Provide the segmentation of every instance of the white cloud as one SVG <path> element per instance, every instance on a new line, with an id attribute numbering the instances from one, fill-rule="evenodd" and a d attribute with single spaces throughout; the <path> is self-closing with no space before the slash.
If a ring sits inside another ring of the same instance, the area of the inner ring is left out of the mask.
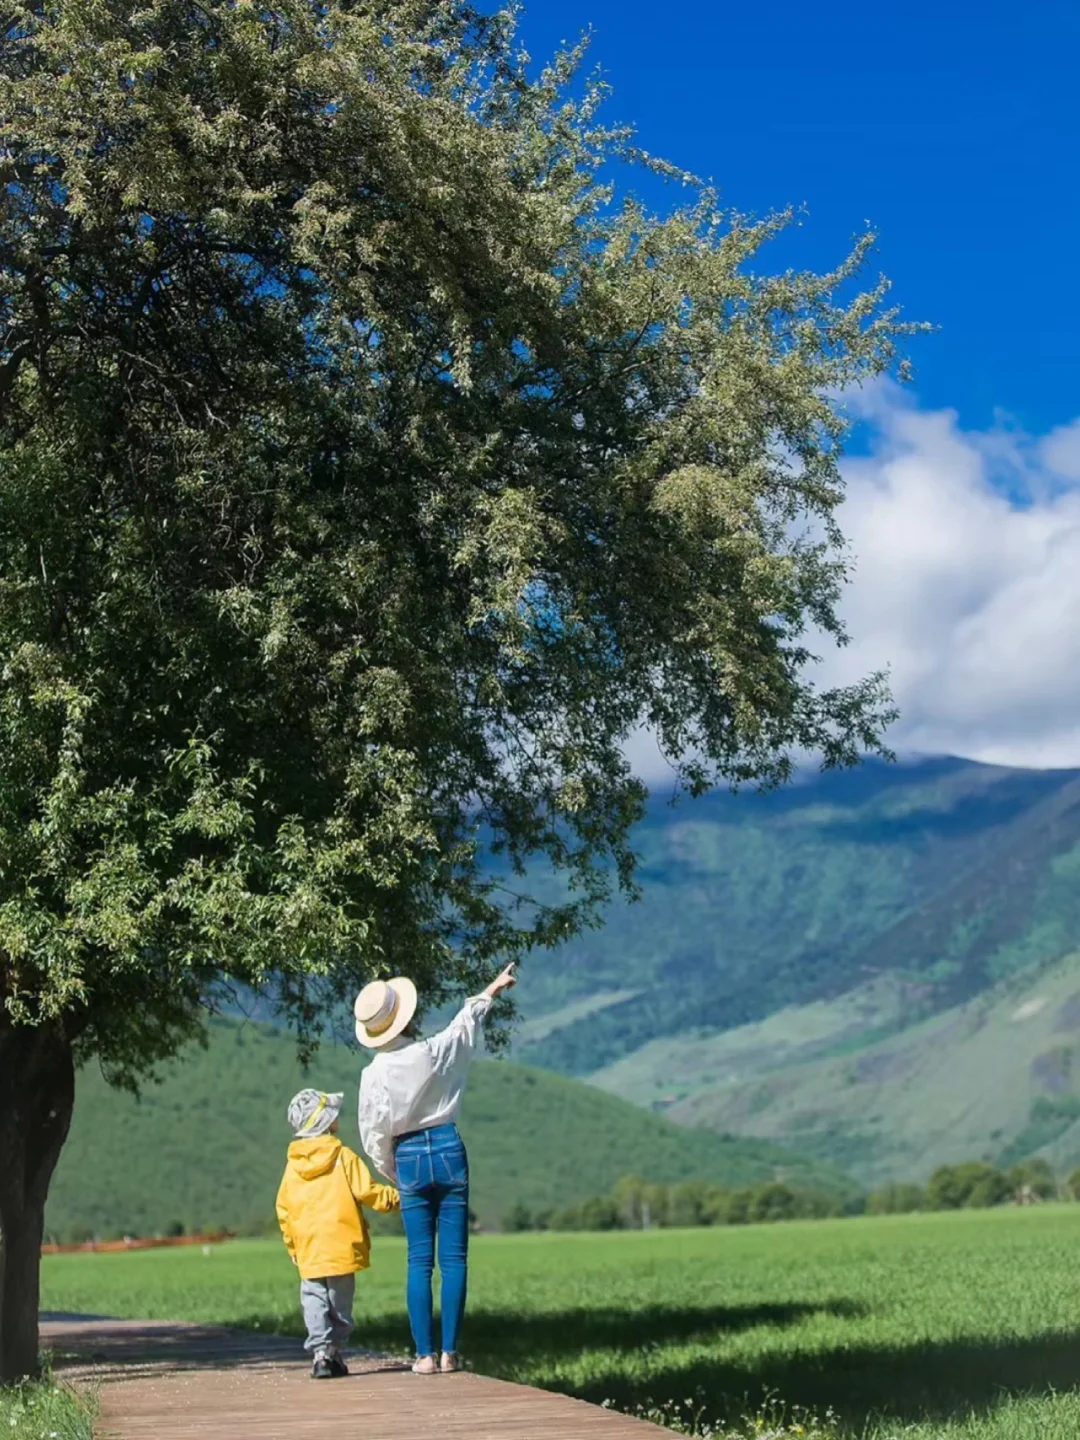
<path id="1" fill-rule="evenodd" d="M 870 456 L 847 463 L 848 494 L 838 517 L 857 564 L 843 607 L 853 643 L 825 659 L 822 679 L 832 684 L 888 665 L 901 717 L 891 737 L 894 748 L 925 753 L 952 753 L 987 762 L 1042 767 L 1080 765 L 1080 420 L 1038 440 L 1006 431 L 964 432 L 951 412 L 925 412 L 911 406 L 889 385 L 861 397 L 860 408 L 874 435 Z"/>
<path id="2" fill-rule="evenodd" d="M 880 384 L 850 400 L 871 433 L 869 455 L 846 462 L 847 495 L 837 517 L 851 547 L 855 570 L 841 607 L 852 642 L 840 651 L 817 642 L 824 659 L 815 678 L 821 686 L 852 682 L 887 667 L 901 716 L 888 739 L 900 755 L 953 754 L 989 763 L 1043 768 L 1080 766 L 1080 418 L 1041 437 L 1025 436 L 1003 424 L 987 432 L 964 431 L 952 411 L 922 411 L 893 384 Z M 647 732 L 638 732 L 626 749 L 641 777 L 661 786 L 672 774 Z"/>
<path id="3" fill-rule="evenodd" d="M 1056 428 L 1047 435 L 1039 447 L 1039 453 L 1043 464 L 1054 473 L 1069 480 L 1080 481 L 1080 420 L 1076 420 L 1072 424 Z"/>

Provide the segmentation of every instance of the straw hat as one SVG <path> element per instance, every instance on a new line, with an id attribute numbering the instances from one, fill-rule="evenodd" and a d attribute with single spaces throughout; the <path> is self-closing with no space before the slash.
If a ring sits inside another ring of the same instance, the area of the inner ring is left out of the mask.
<path id="1" fill-rule="evenodd" d="M 405 977 L 394 977 L 388 981 L 376 980 L 364 987 L 356 998 L 354 1009 L 356 1038 L 360 1044 L 370 1048 L 381 1048 L 400 1035 L 414 1016 L 417 1005 L 417 992 L 414 983 Z"/>

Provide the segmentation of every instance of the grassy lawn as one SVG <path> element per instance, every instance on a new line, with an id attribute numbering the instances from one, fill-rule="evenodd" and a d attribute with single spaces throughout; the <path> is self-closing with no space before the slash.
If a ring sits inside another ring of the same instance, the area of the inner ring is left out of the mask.
<path id="1" fill-rule="evenodd" d="M 1080 1433 L 1080 1215 L 1080 1206 L 1013 1210 L 641 1234 L 484 1236 L 473 1242 L 465 1349 L 477 1369 L 630 1409 L 653 1406 L 676 1420 L 698 1414 L 696 1433 L 907 1437 L 985 1440 L 1075 1440 Z M 213 1320 L 301 1335 L 294 1271 L 275 1242 L 233 1242 L 210 1252 L 167 1250 L 115 1255 L 49 1257 L 44 1263 L 43 1306 L 116 1315 Z M 380 1239 L 357 1291 L 357 1343 L 402 1350 L 409 1344 L 403 1301 L 404 1247 L 395 1239 Z"/>

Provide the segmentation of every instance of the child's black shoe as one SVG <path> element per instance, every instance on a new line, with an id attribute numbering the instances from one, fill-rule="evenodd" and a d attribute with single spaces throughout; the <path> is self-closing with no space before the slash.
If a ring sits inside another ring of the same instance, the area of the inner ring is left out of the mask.
<path id="1" fill-rule="evenodd" d="M 324 1354 L 317 1354 L 314 1360 L 311 1374 L 312 1378 L 317 1380 L 334 1378 L 335 1372 L 331 1360 Z"/>
<path id="2" fill-rule="evenodd" d="M 346 1377 L 349 1373 L 348 1366 L 340 1354 L 335 1353 L 330 1355 L 329 1360 L 332 1376 L 336 1378 Z"/>

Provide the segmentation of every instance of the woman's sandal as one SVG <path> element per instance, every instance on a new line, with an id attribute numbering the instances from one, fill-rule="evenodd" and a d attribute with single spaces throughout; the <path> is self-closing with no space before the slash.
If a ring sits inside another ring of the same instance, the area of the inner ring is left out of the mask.
<path id="1" fill-rule="evenodd" d="M 424 1376 L 439 1374 L 439 1366 L 434 1355 L 425 1355 L 417 1358 L 411 1367 L 414 1374 Z"/>
<path id="2" fill-rule="evenodd" d="M 440 1371 L 444 1374 L 453 1373 L 462 1370 L 464 1367 L 460 1355 L 456 1352 L 443 1352 L 440 1361 Z"/>

